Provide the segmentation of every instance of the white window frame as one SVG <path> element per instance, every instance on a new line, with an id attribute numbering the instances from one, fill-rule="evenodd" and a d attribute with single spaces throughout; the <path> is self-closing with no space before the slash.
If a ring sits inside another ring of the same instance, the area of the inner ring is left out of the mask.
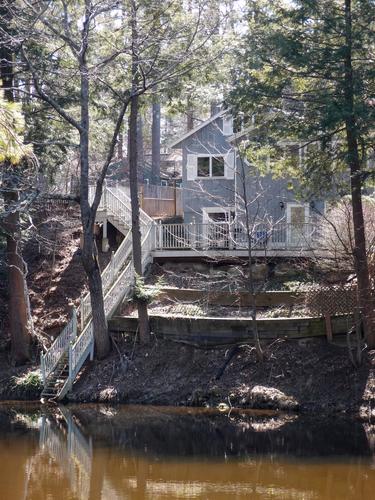
<path id="1" fill-rule="evenodd" d="M 219 206 L 217 207 L 203 207 L 202 210 L 202 215 L 203 223 L 211 223 L 215 224 L 215 221 L 211 220 L 209 216 L 210 213 L 218 213 L 223 212 L 221 213 L 229 214 L 228 219 L 226 222 L 230 222 L 230 213 L 233 212 L 234 214 L 234 221 L 236 217 L 236 214 L 235 207 L 223 207 Z"/>
<path id="2" fill-rule="evenodd" d="M 304 223 L 308 223 L 310 218 L 310 205 L 311 204 L 307 203 L 287 202 L 286 213 L 287 220 L 287 224 L 291 224 L 291 208 L 296 207 L 302 207 L 306 208 L 304 213 L 305 217 Z"/>
<path id="3" fill-rule="evenodd" d="M 225 173 L 226 173 L 225 163 L 226 159 L 225 158 L 225 154 L 198 154 L 196 155 L 197 159 L 197 174 L 196 178 L 199 179 L 225 179 L 226 177 Z M 212 173 L 212 158 L 222 158 L 223 162 L 223 175 L 221 176 L 213 176 Z M 207 176 L 199 176 L 198 173 L 198 164 L 199 158 L 209 158 L 209 175 Z"/>
<path id="4" fill-rule="evenodd" d="M 164 187 L 167 187 L 168 185 L 168 180 L 164 179 L 160 181 L 161 184 L 160 185 Z"/>

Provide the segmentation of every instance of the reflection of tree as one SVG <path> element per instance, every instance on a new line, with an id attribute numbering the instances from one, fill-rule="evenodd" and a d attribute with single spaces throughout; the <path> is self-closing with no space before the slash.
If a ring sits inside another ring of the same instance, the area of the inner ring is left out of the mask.
<path id="1" fill-rule="evenodd" d="M 246 499 L 278 498 L 299 499 L 327 498 L 334 500 L 344 498 L 359 498 L 358 491 L 363 494 L 362 498 L 371 498 L 371 457 L 374 453 L 374 426 L 334 416 L 332 420 L 299 416 L 265 415 L 232 411 L 229 416 L 210 410 L 183 409 L 179 408 L 118 407 L 114 411 L 99 406 L 79 407 L 43 410 L 38 420 L 26 412 L 19 412 L 4 421 L 0 412 L 0 426 L 11 437 L 1 440 L 1 449 L 10 455 L 2 463 L 1 498 L 39 500 L 45 498 L 115 500 L 125 498 L 153 499 L 169 498 L 223 500 L 229 498 Z M 39 448 L 37 440 L 37 422 L 39 426 Z M 91 437 L 96 445 L 93 452 Z M 9 477 L 9 484 L 2 479 Z"/>

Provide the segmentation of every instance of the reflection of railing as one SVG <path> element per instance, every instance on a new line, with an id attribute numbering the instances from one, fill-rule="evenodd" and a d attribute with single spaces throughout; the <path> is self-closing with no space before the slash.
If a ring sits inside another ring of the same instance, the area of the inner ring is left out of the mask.
<path id="1" fill-rule="evenodd" d="M 249 247 L 253 249 L 309 249 L 318 246 L 319 225 L 312 223 L 300 224 L 296 225 L 287 223 L 280 223 L 272 224 L 259 223 L 251 227 L 248 235 L 245 225 L 241 223 L 217 222 L 206 223 L 159 224 L 156 228 L 156 248 L 160 250 L 170 250 L 193 249 L 202 250 L 225 249 L 247 250 Z"/>
<path id="2" fill-rule="evenodd" d="M 39 444 L 41 449 L 49 454 L 62 469 L 70 481 L 71 488 L 74 495 L 82 499 L 89 497 L 90 482 L 92 466 L 92 457 L 93 453 L 91 439 L 86 439 L 79 429 L 73 419 L 70 411 L 66 408 L 59 407 L 60 411 L 65 420 L 66 426 L 66 431 L 62 426 L 61 422 L 55 422 L 55 417 L 43 415 L 41 420 Z"/>

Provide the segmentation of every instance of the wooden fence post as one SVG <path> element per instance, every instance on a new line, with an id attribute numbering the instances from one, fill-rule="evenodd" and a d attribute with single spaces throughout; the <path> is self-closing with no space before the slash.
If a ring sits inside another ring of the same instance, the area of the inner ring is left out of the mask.
<path id="1" fill-rule="evenodd" d="M 328 342 L 332 342 L 333 338 L 332 325 L 331 317 L 330 314 L 325 314 L 325 318 L 326 334 Z"/>

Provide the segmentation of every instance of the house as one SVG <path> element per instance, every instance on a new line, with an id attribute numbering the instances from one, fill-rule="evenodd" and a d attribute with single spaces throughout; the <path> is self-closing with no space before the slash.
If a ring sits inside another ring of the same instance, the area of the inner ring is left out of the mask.
<path id="1" fill-rule="evenodd" d="M 252 168 L 248 161 L 241 157 L 239 146 L 240 135 L 233 132 L 233 118 L 228 110 L 219 110 L 208 119 L 173 142 L 171 147 L 182 151 L 182 187 L 184 223 L 193 222 L 207 224 L 223 222 L 242 224 L 242 228 L 247 207 L 250 222 L 252 226 L 256 225 L 258 236 L 263 236 L 268 229 L 261 228 L 260 224 L 266 224 L 268 228 L 283 225 L 283 229 L 278 231 L 273 230 L 274 243 L 285 244 L 285 240 L 292 242 L 304 237 L 309 224 L 316 219 L 318 214 L 324 212 L 324 200 L 314 200 L 304 203 L 298 200 L 293 189 L 294 180 L 284 178 L 276 179 L 269 174 L 263 176 Z"/>

